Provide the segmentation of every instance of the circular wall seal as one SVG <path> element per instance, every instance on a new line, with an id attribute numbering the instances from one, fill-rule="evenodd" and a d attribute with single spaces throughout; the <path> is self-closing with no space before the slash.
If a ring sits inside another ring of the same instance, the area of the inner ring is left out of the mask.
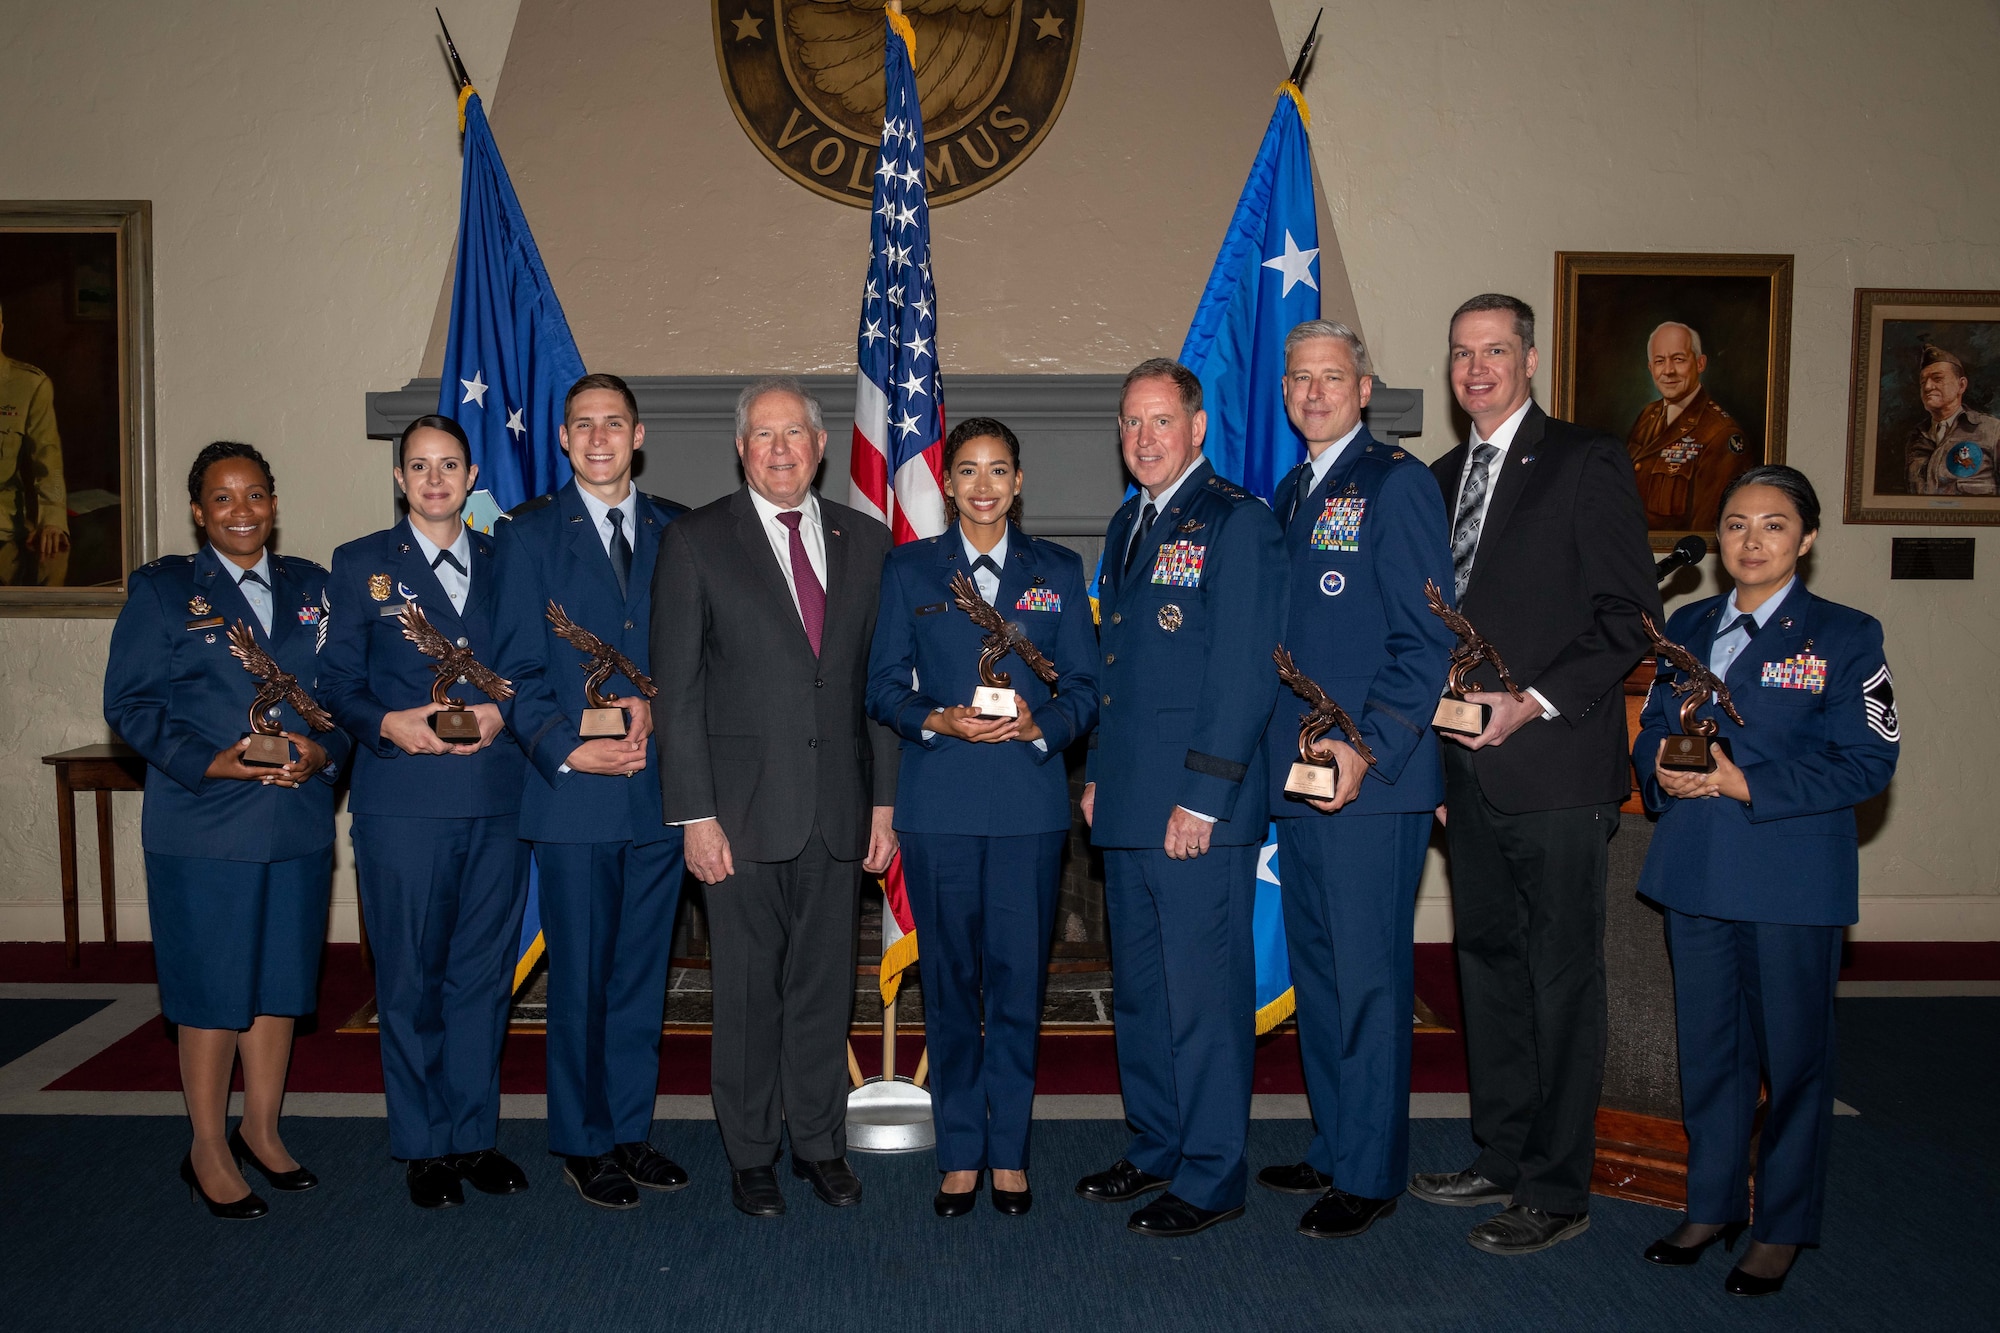
<path id="1" fill-rule="evenodd" d="M 862 208 L 870 207 L 884 110 L 884 21 L 882 0 L 712 0 L 718 65 L 732 109 L 754 144 L 779 170 L 816 193 Z M 916 74 L 925 117 L 926 183 L 932 208 L 967 197 L 1005 177 L 1038 146 L 1059 114 L 1074 74 L 1084 0 L 905 0 L 904 12 L 916 32 Z"/>

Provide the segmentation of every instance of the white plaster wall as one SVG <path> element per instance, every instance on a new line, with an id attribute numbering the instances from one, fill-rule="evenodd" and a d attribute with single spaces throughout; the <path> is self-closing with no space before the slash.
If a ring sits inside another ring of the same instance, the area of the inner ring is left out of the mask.
<path id="1" fill-rule="evenodd" d="M 27 199 L 147 198 L 153 200 L 158 446 L 163 551 L 192 550 L 182 480 L 193 455 L 211 438 L 247 439 L 268 454 L 280 483 L 281 547 L 324 562 L 338 542 L 386 522 L 390 503 L 386 447 L 364 441 L 363 393 L 404 382 L 419 361 L 455 231 L 460 160 L 453 96 L 428 6 L 377 0 L 243 0 L 192 4 L 65 0 L 65 4 L 6 4 L 7 93 L 0 101 L 0 196 Z M 61 938 L 53 780 L 40 755 L 109 738 L 99 710 L 109 620 L 0 619 L 0 940 Z M 460 50 L 484 92 L 494 92 L 518 0 L 456 0 L 447 7 Z M 146 937 L 137 794 L 114 797 L 122 935 Z M 89 798 L 78 800 L 85 938 L 97 939 L 96 842 Z M 335 938 L 354 939 L 353 874 L 343 826 L 335 889 Z"/>
<path id="2" fill-rule="evenodd" d="M 1452 0 L 1329 6 L 1325 41 L 1309 84 L 1314 148 L 1371 350 L 1389 382 L 1427 391 L 1426 458 L 1454 446 L 1444 356 L 1449 312 L 1475 292 L 1505 290 L 1552 314 L 1555 250 L 1743 251 L 1797 256 L 1787 460 L 1811 476 L 1829 516 L 1810 569 L 1814 590 L 1880 617 L 1897 681 L 1904 745 L 1884 824 L 1862 849 L 1862 938 L 2000 939 L 2000 845 L 1982 799 L 2000 742 L 1989 682 L 2000 639 L 2000 529 L 1955 529 L 1981 539 L 1976 582 L 1889 582 L 1890 537 L 1953 531 L 1841 524 L 1853 289 L 1860 287 L 2000 288 L 2000 187 L 1990 144 L 1992 70 L 2000 65 L 2000 7 L 1981 0 L 1646 0 L 1567 0 L 1500 6 Z M 1443 875 L 1433 864 L 1420 909 L 1420 938 L 1449 938 Z M 1288 50 L 1304 38 L 1318 0 L 1272 0 Z"/>

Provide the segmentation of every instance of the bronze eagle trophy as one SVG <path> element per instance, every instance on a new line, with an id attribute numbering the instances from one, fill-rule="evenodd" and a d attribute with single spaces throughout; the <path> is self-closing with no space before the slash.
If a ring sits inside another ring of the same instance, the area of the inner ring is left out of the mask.
<path id="1" fill-rule="evenodd" d="M 585 673 L 585 692 L 588 705 L 579 724 L 579 737 L 584 738 L 624 736 L 628 729 L 625 711 L 602 691 L 612 674 L 622 674 L 635 686 L 641 696 L 650 699 L 657 696 L 657 686 L 629 658 L 569 618 L 561 605 L 551 599 L 546 612 L 548 621 L 558 636 L 586 655 L 587 661 L 580 664 Z"/>
<path id="2" fill-rule="evenodd" d="M 1292 768 L 1284 790 L 1289 794 L 1331 800 L 1336 790 L 1337 774 L 1331 763 L 1314 755 L 1313 746 L 1337 727 L 1368 766 L 1377 762 L 1370 747 L 1363 741 L 1358 727 L 1342 707 L 1328 695 L 1318 683 L 1298 669 L 1289 652 L 1281 645 L 1274 648 L 1273 657 L 1280 680 L 1309 706 L 1300 721 L 1298 746 L 1300 759 Z"/>
<path id="3" fill-rule="evenodd" d="M 436 629 L 416 602 L 405 602 L 400 615 L 403 636 L 427 657 L 435 658 L 432 701 L 442 707 L 430 717 L 431 728 L 440 739 L 455 744 L 477 744 L 480 738 L 479 723 L 466 704 L 448 696 L 452 685 L 462 682 L 478 688 L 496 702 L 513 697 L 512 684 L 478 662 L 463 639 L 456 645 Z"/>
<path id="4" fill-rule="evenodd" d="M 1440 701 L 1433 719 L 1434 729 L 1467 736 L 1476 736 L 1483 732 L 1490 718 L 1491 706 L 1467 704 L 1463 700 L 1469 686 L 1466 678 L 1471 670 L 1484 663 L 1492 665 L 1502 685 L 1515 700 L 1524 697 L 1494 646 L 1481 635 L 1464 615 L 1446 603 L 1435 579 L 1427 579 L 1425 586 L 1426 600 L 1430 610 L 1456 635 L 1458 641 L 1452 653 L 1447 685 L 1448 697 Z"/>
<path id="5" fill-rule="evenodd" d="M 1056 667 L 1027 637 L 1018 624 L 1008 622 L 980 594 L 976 584 L 962 570 L 954 572 L 949 586 L 957 606 L 985 633 L 977 666 L 980 683 L 973 700 L 983 718 L 1005 718 L 1019 715 L 1018 697 L 1011 688 L 1011 674 L 996 670 L 999 660 L 1010 652 L 1018 656 L 1036 676 L 1053 687 L 1059 675 Z"/>
<path id="6" fill-rule="evenodd" d="M 1684 675 L 1670 685 L 1674 693 L 1681 696 L 1680 719 L 1682 734 L 1667 737 L 1658 762 L 1663 769 L 1686 772 L 1713 772 L 1717 769 L 1716 754 L 1728 755 L 1727 741 L 1717 737 L 1718 722 L 1695 716 L 1712 695 L 1723 712 L 1739 726 L 1744 725 L 1726 684 L 1685 647 L 1666 638 L 1648 615 L 1642 613 L 1642 624 L 1657 652 Z"/>
<path id="7" fill-rule="evenodd" d="M 248 624 L 239 619 L 229 631 L 230 653 L 259 684 L 247 715 L 251 739 L 243 754 L 243 762 L 250 766 L 281 768 L 293 762 L 292 745 L 285 738 L 275 716 L 278 703 L 289 703 L 297 714 L 315 731 L 331 731 L 335 722 L 299 684 L 295 675 L 284 671 L 258 643 Z"/>

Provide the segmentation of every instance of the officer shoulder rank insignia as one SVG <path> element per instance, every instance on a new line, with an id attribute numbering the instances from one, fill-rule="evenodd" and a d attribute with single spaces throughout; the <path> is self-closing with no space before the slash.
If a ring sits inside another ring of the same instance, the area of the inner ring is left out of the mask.
<path id="1" fill-rule="evenodd" d="M 387 602 L 391 592 L 391 580 L 385 572 L 370 575 L 367 582 L 368 592 L 372 600 L 379 602 Z"/>
<path id="2" fill-rule="evenodd" d="M 1196 545 L 1186 540 L 1162 544 L 1153 569 L 1151 580 L 1152 584 L 1192 588 L 1200 585 L 1206 549 L 1205 545 Z"/>
<path id="3" fill-rule="evenodd" d="M 1017 602 L 1014 609 L 1028 611 L 1060 612 L 1062 607 L 1060 594 L 1050 588 L 1038 586 L 1028 588 Z"/>
<path id="4" fill-rule="evenodd" d="M 1885 662 L 1863 685 L 1863 695 L 1867 726 L 1884 739 L 1892 743 L 1900 743 L 1900 728 L 1894 700 L 1892 675 Z"/>
<path id="5" fill-rule="evenodd" d="M 1364 517 L 1367 502 L 1363 497 L 1328 497 L 1322 515 L 1315 521 L 1310 540 L 1311 549 L 1325 551 L 1358 552 L 1358 531 Z"/>
<path id="6" fill-rule="evenodd" d="M 1177 631 L 1183 623 L 1183 612 L 1179 606 L 1169 603 L 1161 607 L 1157 614 L 1157 621 L 1163 631 L 1170 633 Z"/>
<path id="7" fill-rule="evenodd" d="M 189 614 L 196 617 L 204 617 L 210 614 L 212 609 L 210 604 L 204 596 L 198 594 L 189 600 L 187 607 Z"/>
<path id="8" fill-rule="evenodd" d="M 1799 656 L 1789 657 L 1780 662 L 1765 662 L 1760 669 L 1760 686 L 1770 688 L 1803 689 L 1815 694 L 1823 692 L 1826 683 L 1827 663 L 1825 659 L 1812 655 L 1808 652 Z"/>

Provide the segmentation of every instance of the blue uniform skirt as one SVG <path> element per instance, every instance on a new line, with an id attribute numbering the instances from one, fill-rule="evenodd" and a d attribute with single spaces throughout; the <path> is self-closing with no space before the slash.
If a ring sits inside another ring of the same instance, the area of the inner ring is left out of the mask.
<path id="1" fill-rule="evenodd" d="M 160 995 L 165 1018 L 178 1025 L 206 1029 L 247 1029 L 258 1015 L 301 1016 L 315 1011 L 319 960 L 326 932 L 332 858 L 330 846 L 297 858 L 271 863 L 146 854 L 148 903 Z"/>

